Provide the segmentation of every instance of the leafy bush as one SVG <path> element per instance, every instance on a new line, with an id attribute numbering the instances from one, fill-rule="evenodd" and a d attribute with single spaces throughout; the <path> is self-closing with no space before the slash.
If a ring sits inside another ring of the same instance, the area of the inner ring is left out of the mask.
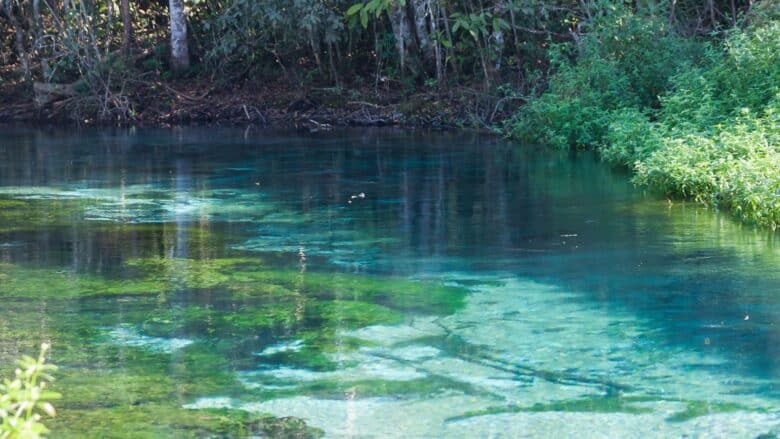
<path id="1" fill-rule="evenodd" d="M 780 106 L 775 103 L 766 110 L 761 117 L 753 117 L 747 109 L 742 116 L 718 127 L 716 133 L 687 133 L 673 131 L 666 134 L 660 147 L 645 160 L 638 160 L 635 165 L 637 183 L 653 186 L 669 193 L 674 193 L 716 206 L 727 208 L 744 220 L 776 228 L 780 223 L 780 137 L 778 118 Z"/>
<path id="2" fill-rule="evenodd" d="M 221 2 L 220 13 L 203 22 L 203 31 L 210 39 L 205 57 L 208 64 L 215 70 L 236 69 L 280 67 L 288 74 L 295 74 L 289 70 L 301 63 L 316 62 L 318 68 L 322 62 L 319 58 L 321 49 L 337 43 L 343 36 L 343 12 L 350 3 L 343 0 L 332 2 L 323 2 L 315 0 L 270 0 L 261 2 L 250 0 L 228 0 Z M 305 61 L 311 53 L 316 58 Z"/>
<path id="3" fill-rule="evenodd" d="M 730 31 L 721 42 L 699 43 L 676 36 L 659 20 L 634 14 L 624 9 L 613 9 L 594 21 L 593 27 L 579 48 L 579 57 L 572 63 L 558 51 L 559 67 L 546 92 L 520 112 L 509 129 L 511 135 L 560 147 L 596 147 L 605 161 L 634 169 L 636 183 L 653 187 L 669 194 L 686 197 L 731 211 L 744 220 L 776 228 L 780 225 L 780 20 L 766 18 L 744 28 Z"/>
<path id="4" fill-rule="evenodd" d="M 673 78 L 672 91 L 661 99 L 662 105 L 657 122 L 651 125 L 652 134 L 646 134 L 656 145 L 654 153 L 646 157 L 635 156 L 636 182 L 652 186 L 672 194 L 677 194 L 729 210 L 744 220 L 776 228 L 780 223 L 780 105 L 780 21 L 769 21 L 760 26 L 733 33 L 724 43 L 720 50 L 712 49 L 701 67 Z M 604 158 L 617 163 L 630 164 L 613 155 L 605 154 Z M 609 141 L 628 145 L 629 141 L 615 137 Z M 619 145 L 604 146 L 604 151 L 625 148 Z"/>
<path id="5" fill-rule="evenodd" d="M 600 154 L 604 160 L 613 163 L 628 166 L 634 165 L 637 161 L 641 161 L 647 158 L 662 145 L 663 139 L 661 134 L 644 113 L 635 108 L 626 108 L 613 112 L 610 116 L 606 140 Z"/>
<path id="6" fill-rule="evenodd" d="M 625 7 L 612 5 L 603 10 L 603 15 L 592 22 L 590 31 L 576 47 L 562 46 L 550 53 L 558 71 L 550 80 L 548 91 L 528 104 L 509 125 L 509 133 L 515 137 L 560 147 L 598 147 L 603 143 L 613 111 L 625 108 L 656 108 L 660 105 L 659 96 L 668 89 L 671 79 L 680 72 L 690 67 L 701 51 L 700 45 L 673 34 L 661 18 L 636 15 Z M 569 52 L 576 52 L 578 56 L 574 61 L 570 61 Z"/>
<path id="7" fill-rule="evenodd" d="M 45 390 L 47 383 L 51 382 L 54 378 L 49 374 L 56 370 L 56 366 L 45 363 L 45 355 L 49 345 L 43 344 L 38 359 L 27 356 L 18 361 L 14 380 L 5 379 L 0 386 L 0 439 L 33 439 L 42 437 L 48 430 L 41 421 L 42 415 L 55 416 L 55 410 L 50 401 L 61 397 L 57 393 Z"/>

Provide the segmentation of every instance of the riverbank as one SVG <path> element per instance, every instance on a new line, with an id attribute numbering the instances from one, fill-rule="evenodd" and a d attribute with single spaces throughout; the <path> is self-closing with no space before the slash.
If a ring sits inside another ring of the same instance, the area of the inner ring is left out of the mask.
<path id="1" fill-rule="evenodd" d="M 671 31 L 663 19 L 638 15 L 625 9 L 614 19 L 596 22 L 580 43 L 583 52 L 576 60 L 562 57 L 549 80 L 546 92 L 538 95 L 507 86 L 484 88 L 478 85 L 448 86 L 355 76 L 341 86 L 327 86 L 328 82 L 304 81 L 298 87 L 287 81 L 265 82 L 250 75 L 232 84 L 195 75 L 172 77 L 139 74 L 152 80 L 122 79 L 121 92 L 101 94 L 75 83 L 51 85 L 6 81 L 0 88 L 0 121 L 90 125 L 172 126 L 189 124 L 297 127 L 316 132 L 329 130 L 335 126 L 392 126 L 442 129 L 468 127 L 502 132 L 521 141 L 566 149 L 596 149 L 605 162 L 632 170 L 636 185 L 648 187 L 670 198 L 690 199 L 728 212 L 743 221 L 775 229 L 780 225 L 780 153 L 778 148 L 780 103 L 780 47 L 780 19 L 754 20 L 707 44 Z"/>
<path id="2" fill-rule="evenodd" d="M 95 106 L 95 97 L 35 84 L 33 94 L 22 83 L 0 85 L 0 122 L 41 123 L 114 126 L 169 126 L 185 124 L 252 125 L 276 127 L 303 126 L 313 130 L 326 130 L 333 126 L 389 126 L 439 128 L 486 128 L 510 117 L 517 108 L 512 99 L 507 99 L 469 87 L 444 89 L 424 88 L 404 90 L 389 84 L 367 87 L 336 87 L 314 86 L 296 87 L 287 83 L 272 83 L 258 84 L 251 80 L 233 87 L 220 86 L 204 79 L 183 79 L 172 81 L 148 81 L 128 87 L 122 97 L 126 114 L 121 117 L 102 114 Z"/>

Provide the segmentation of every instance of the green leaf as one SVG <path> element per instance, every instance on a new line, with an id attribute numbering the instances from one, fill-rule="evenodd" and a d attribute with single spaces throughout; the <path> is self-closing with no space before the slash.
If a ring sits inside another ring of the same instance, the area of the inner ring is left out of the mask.
<path id="1" fill-rule="evenodd" d="M 353 5 L 347 10 L 346 14 L 348 17 L 354 15 L 358 12 L 362 10 L 364 6 L 363 3 L 357 3 Z"/>
<path id="2" fill-rule="evenodd" d="M 493 23 L 494 30 L 500 30 L 507 31 L 511 29 L 511 28 L 508 22 L 502 18 L 498 17 L 494 18 Z"/>

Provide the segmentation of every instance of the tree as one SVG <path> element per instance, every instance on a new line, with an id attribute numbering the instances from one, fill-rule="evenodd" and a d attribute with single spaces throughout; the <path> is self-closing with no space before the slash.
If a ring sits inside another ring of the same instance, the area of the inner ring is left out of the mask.
<path id="1" fill-rule="evenodd" d="M 171 39 L 171 63 L 174 70 L 179 72 L 189 68 L 189 54 L 187 38 L 187 26 L 185 13 L 183 5 L 183 0 L 169 0 L 170 37 Z"/>
<path id="2" fill-rule="evenodd" d="M 123 27 L 122 46 L 122 51 L 124 55 L 128 55 L 129 48 L 132 42 L 133 34 L 133 26 L 131 13 L 130 9 L 129 0 L 120 0 L 120 11 L 122 22 Z"/>

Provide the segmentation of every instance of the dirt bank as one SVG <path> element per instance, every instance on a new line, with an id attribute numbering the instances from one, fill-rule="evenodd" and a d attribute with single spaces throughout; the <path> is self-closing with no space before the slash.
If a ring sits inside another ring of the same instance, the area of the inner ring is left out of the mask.
<path id="1" fill-rule="evenodd" d="M 234 87 L 219 87 L 209 82 L 180 80 L 173 82 L 147 82 L 137 81 L 127 88 L 121 97 L 107 97 L 115 101 L 103 102 L 92 95 L 79 93 L 76 86 L 48 87 L 38 84 L 32 89 L 19 83 L 0 86 L 0 122 L 26 122 L 87 125 L 130 125 L 161 126 L 192 123 L 225 125 L 304 126 L 314 130 L 327 129 L 331 126 L 394 126 L 448 128 L 467 126 L 485 128 L 509 116 L 515 107 L 509 107 L 513 102 L 466 87 L 446 90 L 430 89 L 404 91 L 400 85 L 382 84 L 371 87 L 295 87 L 285 84 L 270 84 L 262 85 L 247 83 Z"/>

